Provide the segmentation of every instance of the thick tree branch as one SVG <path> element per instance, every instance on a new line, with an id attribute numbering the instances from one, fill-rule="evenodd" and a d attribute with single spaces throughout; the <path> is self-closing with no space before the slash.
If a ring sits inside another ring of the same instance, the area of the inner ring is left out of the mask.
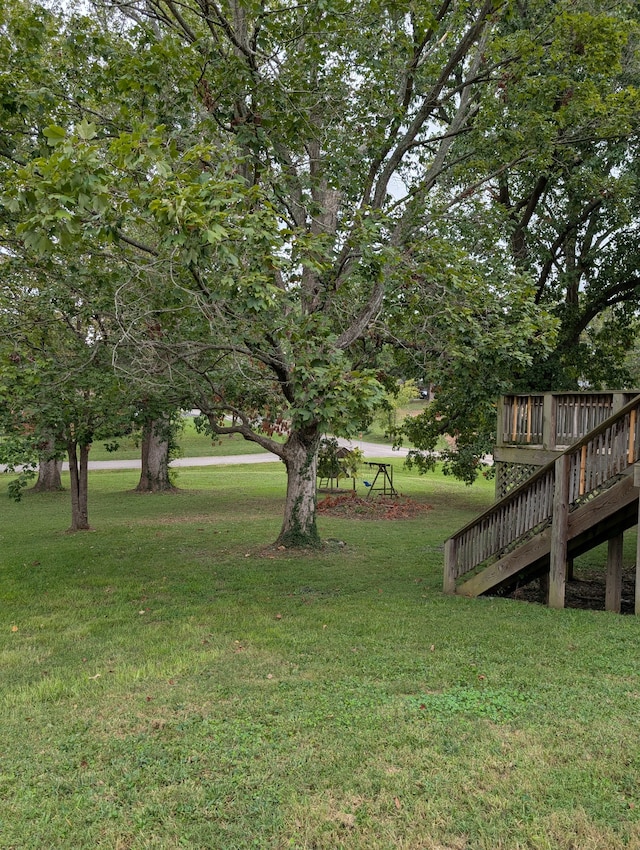
<path id="1" fill-rule="evenodd" d="M 381 309 L 385 292 L 385 288 L 384 283 L 378 282 L 375 286 L 367 303 L 347 329 L 340 335 L 335 344 L 336 348 L 342 350 L 346 349 L 361 336 L 366 329 L 375 318 Z"/>
<path id="2" fill-rule="evenodd" d="M 283 444 L 279 443 L 266 435 L 256 431 L 251 425 L 251 421 L 243 411 L 231 405 L 208 405 L 206 401 L 200 404 L 200 408 L 207 417 L 213 432 L 220 436 L 238 434 L 250 442 L 254 442 L 283 460 L 285 456 L 285 448 Z M 240 424 L 235 424 L 227 426 L 218 425 L 219 417 L 229 414 L 240 420 Z"/>
<path id="3" fill-rule="evenodd" d="M 539 304 L 543 297 L 546 286 L 559 254 L 568 237 L 576 233 L 580 226 L 586 222 L 592 214 L 602 206 L 603 198 L 599 197 L 590 202 L 582 212 L 580 216 L 573 220 L 566 223 L 549 248 L 549 257 L 544 263 L 538 276 L 537 289 L 535 298 L 535 302 Z"/>
<path id="4" fill-rule="evenodd" d="M 456 47 L 450 52 L 447 60 L 437 80 L 423 99 L 422 104 L 406 131 L 391 151 L 376 183 L 373 195 L 372 207 L 381 208 L 387 193 L 389 182 L 419 133 L 439 104 L 440 95 L 452 73 L 460 64 L 480 37 L 487 24 L 488 18 L 495 13 L 502 4 L 493 0 L 485 0 L 473 25 L 468 28 Z M 461 117 L 459 109 L 457 115 L 459 123 Z M 474 70 L 470 76 L 475 75 Z"/>

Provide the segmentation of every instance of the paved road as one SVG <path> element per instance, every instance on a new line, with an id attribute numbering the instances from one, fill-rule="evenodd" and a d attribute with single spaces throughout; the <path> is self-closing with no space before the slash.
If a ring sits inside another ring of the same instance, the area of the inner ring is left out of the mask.
<path id="1" fill-rule="evenodd" d="M 171 466 L 176 467 L 193 467 L 202 466 L 247 464 L 277 462 L 281 459 L 269 452 L 248 454 L 223 456 L 209 456 L 190 458 L 178 458 L 172 461 Z M 408 449 L 404 448 L 393 451 L 389 445 L 379 444 L 356 440 L 351 441 L 340 439 L 339 443 L 347 447 L 358 447 L 363 451 L 365 458 L 390 457 L 398 456 L 404 458 L 408 453 Z M 89 470 L 109 470 L 140 469 L 140 459 L 118 460 L 89 461 Z M 63 463 L 63 470 L 68 472 L 68 463 Z M 0 471 L 5 471 L 1 466 Z"/>
<path id="2" fill-rule="evenodd" d="M 177 458 L 170 463 L 172 467 L 188 467 L 261 463 L 271 463 L 280 461 L 280 457 L 268 452 L 237 455 L 208 456 L 189 458 Z M 340 444 L 349 448 L 354 447 L 360 448 L 366 458 L 391 456 L 406 457 L 409 450 L 405 448 L 394 451 L 388 445 L 357 441 L 339 440 Z M 140 460 L 122 460 L 90 461 L 89 465 L 90 469 L 140 469 Z M 63 469 L 69 468 L 64 464 Z"/>
<path id="3" fill-rule="evenodd" d="M 174 467 L 192 467 L 218 465 L 230 465 L 278 462 L 280 458 L 269 452 L 222 456 L 208 456 L 189 458 L 177 458 L 170 464 Z M 394 450 L 388 445 L 358 440 L 350 440 L 340 439 L 339 444 L 348 448 L 357 447 L 362 450 L 365 458 L 383 458 L 392 457 L 405 458 L 409 453 L 409 448 L 401 448 Z M 139 458 L 129 460 L 117 460 L 89 461 L 89 470 L 115 470 L 140 469 L 141 464 Z M 488 455 L 483 458 L 483 463 L 493 465 L 493 458 Z M 62 471 L 68 471 L 68 463 L 64 462 Z M 6 468 L 0 464 L 0 473 L 6 472 Z"/>

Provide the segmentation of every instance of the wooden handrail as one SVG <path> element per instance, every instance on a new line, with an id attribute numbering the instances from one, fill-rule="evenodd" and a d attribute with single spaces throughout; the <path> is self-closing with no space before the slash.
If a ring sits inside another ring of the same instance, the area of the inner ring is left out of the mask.
<path id="1" fill-rule="evenodd" d="M 469 573 L 491 558 L 496 556 L 550 521 L 553 513 L 553 492 L 555 481 L 556 459 L 541 468 L 512 491 L 450 537 L 446 542 L 445 589 L 453 591 L 456 578 Z M 560 457 L 566 456 L 571 481 L 568 492 L 569 504 L 574 505 L 583 498 L 598 491 L 636 461 L 640 441 L 636 432 L 640 423 L 640 395 L 637 395 L 619 410 L 563 452 Z M 619 439 L 618 425 L 623 427 L 623 445 Z"/>

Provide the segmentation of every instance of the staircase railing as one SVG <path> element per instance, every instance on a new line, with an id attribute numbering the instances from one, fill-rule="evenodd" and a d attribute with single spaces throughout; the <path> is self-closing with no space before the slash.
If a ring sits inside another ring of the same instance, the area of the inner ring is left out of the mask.
<path id="1" fill-rule="evenodd" d="M 447 540 L 445 548 L 444 592 L 455 592 L 456 582 L 512 550 L 552 522 L 557 459 L 542 467 L 523 483 Z M 568 506 L 570 511 L 609 486 L 640 458 L 640 394 L 626 405 L 566 450 L 560 457 L 568 456 L 569 475 Z"/>

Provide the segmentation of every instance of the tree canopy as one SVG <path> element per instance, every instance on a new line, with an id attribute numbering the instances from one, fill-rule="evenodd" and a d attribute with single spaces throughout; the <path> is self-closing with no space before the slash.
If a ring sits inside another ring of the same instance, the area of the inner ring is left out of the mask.
<path id="1" fill-rule="evenodd" d="M 435 222 L 441 233 L 493 267 L 507 266 L 528 277 L 534 288 L 534 302 L 556 318 L 559 333 L 548 349 L 538 348 L 528 365 L 514 362 L 503 375 L 502 391 L 531 392 L 603 387 L 621 388 L 632 383 L 624 358 L 637 333 L 640 290 L 638 276 L 638 128 L 640 124 L 640 69 L 638 49 L 639 18 L 637 4 L 555 4 L 542 42 L 537 42 L 531 4 L 519 4 L 523 27 L 504 30 L 504 44 L 517 40 L 520 54 L 532 60 L 504 66 L 499 84 L 485 103 L 469 133 L 455 141 L 455 148 L 467 177 L 470 169 L 480 180 L 491 174 L 482 189 L 462 201 L 455 213 Z M 407 433 L 417 446 L 432 448 L 443 429 L 457 436 L 457 448 L 447 456 L 448 469 L 471 481 L 478 470 L 477 459 L 491 448 L 496 421 L 490 397 L 479 391 L 455 362 L 435 402 L 422 419 L 408 423 Z M 488 378 L 495 395 L 499 394 L 500 371 Z M 459 181 L 451 177 L 448 193 L 458 191 Z M 427 457 L 417 457 L 418 463 L 428 463 Z"/>
<path id="2" fill-rule="evenodd" d="M 598 12 L 588 3 L 493 0 L 475 4 L 453 0 L 433 3 L 325 0 L 304 5 L 202 0 L 94 0 L 91 16 L 78 11 L 59 16 L 28 0 L 12 0 L 4 13 L 1 50 L 6 61 L 1 100 L 10 131 L 2 154 L 4 243 L 42 270 L 56 258 L 84 257 L 97 269 L 118 332 L 111 359 L 147 387 L 171 386 L 203 410 L 217 433 L 239 433 L 280 455 L 287 467 L 289 483 L 281 543 L 315 542 L 315 477 L 318 442 L 324 432 L 348 436 L 363 427 L 396 379 L 386 354 L 391 350 L 404 368 L 476 390 L 481 404 L 549 348 L 552 328 L 536 286 L 536 257 L 526 261 L 502 248 L 504 225 L 517 232 L 517 215 L 536 169 L 558 159 L 560 126 L 572 127 L 581 97 L 566 97 L 567 78 L 593 75 L 584 54 L 598 48 L 599 69 L 612 64 L 611 52 L 629 50 L 624 3 Z M 508 177 L 511 204 L 488 202 Z M 280 429 L 288 434 L 284 444 L 269 436 Z"/>

